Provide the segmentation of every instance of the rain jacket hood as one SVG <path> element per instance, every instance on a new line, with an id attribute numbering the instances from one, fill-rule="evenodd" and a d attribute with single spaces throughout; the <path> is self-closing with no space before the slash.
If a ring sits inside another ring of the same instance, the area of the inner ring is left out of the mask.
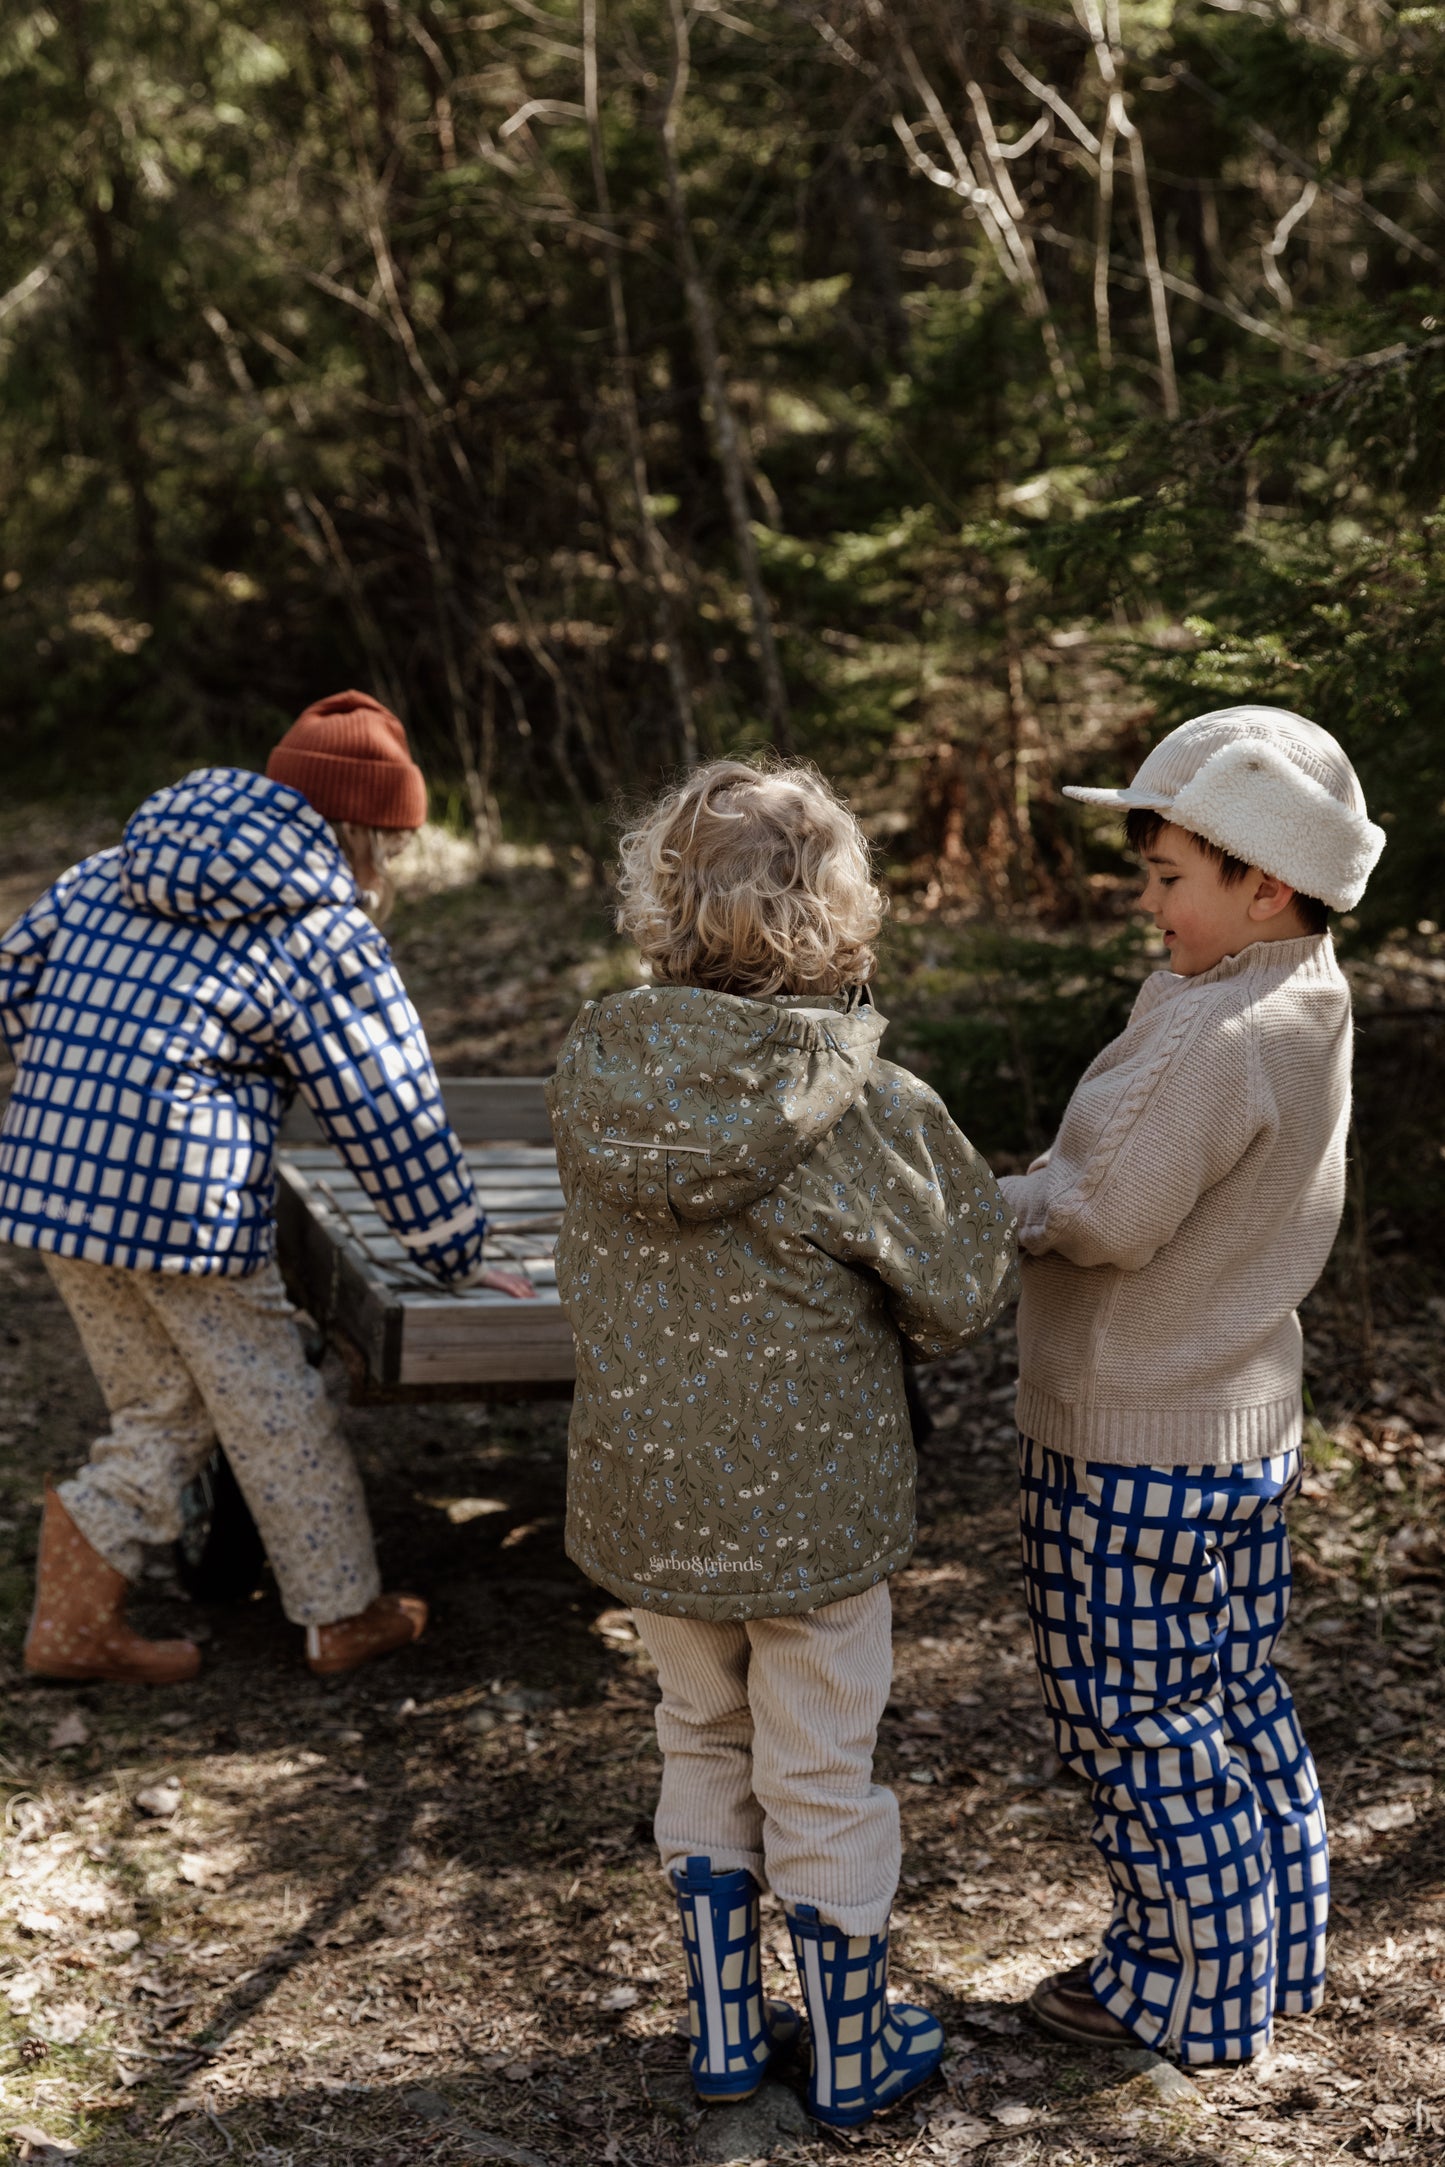
<path id="1" fill-rule="evenodd" d="M 345 909 L 360 903 L 356 881 L 325 820 L 298 791 L 243 770 L 201 769 L 146 799 L 128 821 L 120 850 L 121 892 L 130 905 L 170 918 L 213 924 L 270 914 L 297 916 L 327 904 Z"/>
<path id="2" fill-rule="evenodd" d="M 702 1221 L 726 1217 L 769 1196 L 813 1152 L 859 1098 L 867 1084 L 886 1025 L 861 988 L 845 996 L 755 1000 L 698 988 L 644 987 L 608 998 L 593 1010 L 588 1029 L 570 1041 L 554 1090 L 554 1128 L 573 1177 L 600 1205 L 658 1221 Z"/>
<path id="3" fill-rule="evenodd" d="M 587 1005 L 572 1028 L 549 1093 L 566 1204 L 557 1257 L 558 1288 L 577 1337 L 577 1388 L 570 1427 L 567 1544 L 574 1561 L 624 1603 L 669 1614 L 728 1620 L 806 1612 L 875 1585 L 906 1562 L 914 1541 L 914 1453 L 903 1387 L 903 1345 L 928 1358 L 953 1352 L 983 1330 L 1013 1290 L 1013 1224 L 991 1175 L 930 1089 L 878 1053 L 886 1023 L 864 996 L 751 1000 L 691 987 L 646 987 Z"/>

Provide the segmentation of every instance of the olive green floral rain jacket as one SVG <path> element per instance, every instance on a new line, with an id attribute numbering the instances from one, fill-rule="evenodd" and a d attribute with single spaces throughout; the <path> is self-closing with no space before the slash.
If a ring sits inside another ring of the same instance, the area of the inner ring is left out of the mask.
<path id="1" fill-rule="evenodd" d="M 584 1006 L 565 1045 L 549 1095 L 567 1204 L 557 1254 L 558 1286 L 576 1335 L 578 1380 L 570 1431 L 567 1550 L 586 1573 L 628 1605 L 718 1621 L 802 1613 L 871 1587 L 907 1561 L 915 1539 L 915 1462 L 902 1378 L 903 1342 L 926 1358 L 952 1353 L 983 1331 L 1015 1290 L 1014 1221 L 991 1175 L 930 1088 L 877 1055 L 886 1022 L 863 996 L 753 1000 L 690 987 L 643 987 Z"/>

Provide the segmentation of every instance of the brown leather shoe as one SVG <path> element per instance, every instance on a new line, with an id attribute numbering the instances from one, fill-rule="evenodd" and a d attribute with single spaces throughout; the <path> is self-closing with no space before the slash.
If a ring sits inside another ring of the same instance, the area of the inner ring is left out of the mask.
<path id="1" fill-rule="evenodd" d="M 1131 2030 L 1100 2003 L 1091 1984 L 1087 1962 L 1048 1977 L 1034 1989 L 1027 2006 L 1035 2021 L 1053 2036 L 1078 2046 L 1113 2049 L 1139 2046 L 1139 2040 Z"/>
<path id="2" fill-rule="evenodd" d="M 421 1637 L 427 1622 L 427 1605 L 420 1597 L 385 1593 L 377 1597 L 364 1611 L 331 1624 L 308 1627 L 306 1657 L 309 1668 L 317 1675 L 328 1676 L 347 1672 L 370 1660 L 414 1643 Z"/>
<path id="3" fill-rule="evenodd" d="M 32 1674 L 60 1680 L 175 1684 L 195 1678 L 201 1666 L 200 1648 L 188 1640 L 147 1641 L 126 1625 L 122 1612 L 130 1583 L 85 1540 L 47 1477 L 37 1568 L 36 1596 L 24 1650 L 24 1668 Z"/>

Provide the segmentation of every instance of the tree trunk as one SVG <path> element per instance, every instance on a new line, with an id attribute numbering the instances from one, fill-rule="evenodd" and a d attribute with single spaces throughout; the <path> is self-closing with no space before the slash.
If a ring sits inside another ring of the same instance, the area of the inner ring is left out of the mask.
<path id="1" fill-rule="evenodd" d="M 653 511 L 636 391 L 633 357 L 616 245 L 605 247 L 603 253 L 623 425 L 631 482 L 646 554 L 657 640 L 664 653 L 675 719 L 677 755 L 686 767 L 697 764 L 698 742 L 691 690 L 684 660 L 681 626 L 669 587 L 666 547 Z M 601 225 L 616 238 L 602 139 L 598 87 L 596 36 L 596 0 L 583 0 L 584 93 L 594 186 Z"/>
<path id="2" fill-rule="evenodd" d="M 857 162 L 856 146 L 849 144 L 838 153 L 833 165 L 836 198 L 854 246 L 861 286 L 872 304 L 867 313 L 872 320 L 864 329 L 873 331 L 882 346 L 882 358 L 888 367 L 899 367 L 907 354 L 910 337 L 909 321 L 903 303 L 903 283 L 896 251 L 872 190 Z"/>
<path id="3" fill-rule="evenodd" d="M 767 714 L 774 746 L 780 753 L 791 751 L 791 731 L 787 697 L 748 509 L 746 470 L 724 373 L 711 297 L 703 277 L 691 231 L 677 149 L 677 122 L 686 94 L 689 64 L 688 30 L 682 0 L 669 0 L 673 34 L 673 66 L 661 131 L 670 216 L 689 318 L 708 405 L 714 449 L 719 463 L 739 567 L 748 593 Z"/>
<path id="4" fill-rule="evenodd" d="M 106 405 L 118 464 L 129 496 L 135 557 L 135 594 L 141 614 L 153 623 L 164 607 L 167 585 L 157 518 L 148 483 L 150 464 L 143 436 L 141 401 L 136 381 L 134 358 L 127 335 L 127 282 L 115 244 L 114 215 L 129 193 L 125 177 L 116 171 L 110 177 L 111 209 L 92 198 L 84 208 L 92 252 L 94 322 L 106 377 Z"/>
<path id="5" fill-rule="evenodd" d="M 165 605 L 167 582 L 156 511 L 149 487 L 150 461 L 144 438 L 141 398 L 130 336 L 130 282 L 116 234 L 124 229 L 131 196 L 130 177 L 117 157 L 107 163 L 101 150 L 82 190 L 81 210 L 91 251 L 93 333 L 103 372 L 101 401 L 130 505 L 134 555 L 134 592 L 140 613 L 153 624 Z M 79 83 L 87 101 L 93 100 L 93 65 L 82 0 L 69 0 L 64 12 Z M 95 143 L 104 144 L 109 116 L 93 108 L 90 132 Z"/>

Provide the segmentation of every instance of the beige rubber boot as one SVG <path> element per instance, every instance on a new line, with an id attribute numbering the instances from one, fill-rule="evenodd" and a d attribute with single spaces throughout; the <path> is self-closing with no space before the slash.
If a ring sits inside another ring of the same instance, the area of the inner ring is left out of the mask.
<path id="1" fill-rule="evenodd" d="M 325 1625 L 307 1627 L 306 1655 L 309 1668 L 317 1675 L 327 1676 L 345 1673 L 368 1661 L 414 1643 L 424 1632 L 428 1615 L 426 1602 L 414 1595 L 382 1593 L 360 1614 Z"/>
<path id="2" fill-rule="evenodd" d="M 200 1648 L 188 1640 L 147 1641 L 126 1625 L 123 1610 L 130 1583 L 85 1540 L 47 1477 L 38 1561 L 36 1597 L 24 1651 L 24 1667 L 34 1675 L 63 1680 L 175 1684 L 195 1678 L 201 1666 Z"/>

